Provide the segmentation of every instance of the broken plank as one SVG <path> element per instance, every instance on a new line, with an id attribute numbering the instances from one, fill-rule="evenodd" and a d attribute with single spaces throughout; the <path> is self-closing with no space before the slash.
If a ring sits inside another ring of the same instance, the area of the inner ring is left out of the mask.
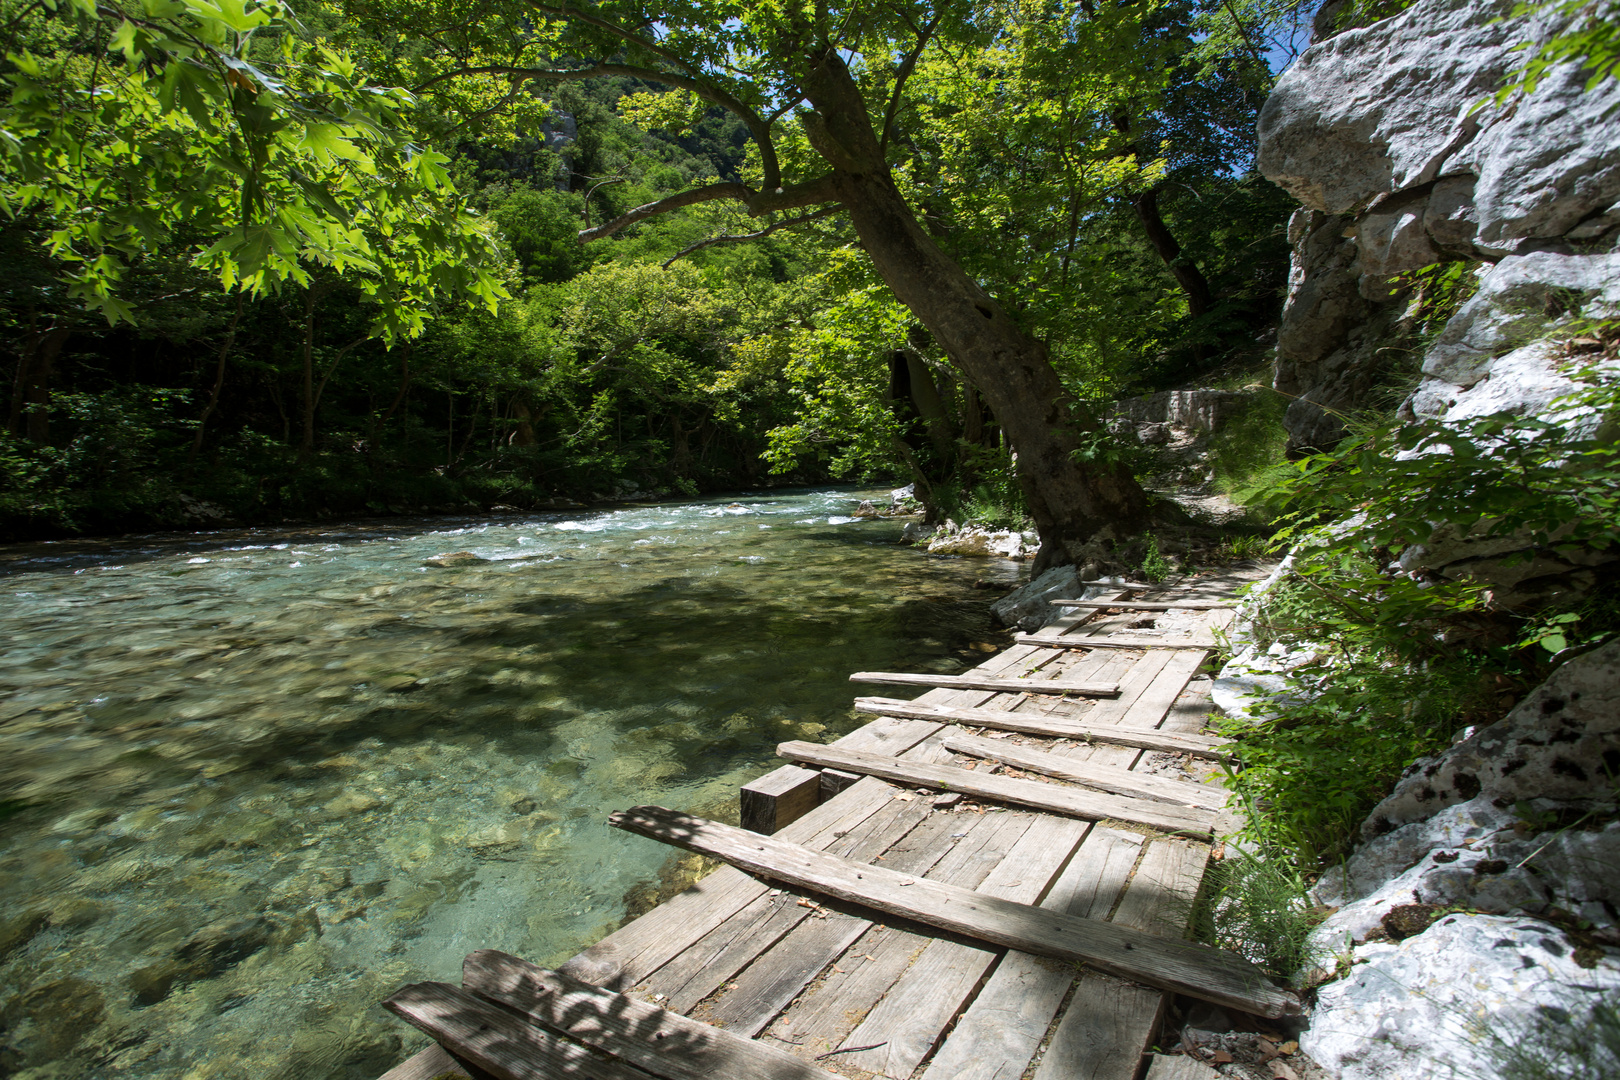
<path id="1" fill-rule="evenodd" d="M 819 805 L 821 797 L 821 774 L 787 764 L 759 778 L 740 788 L 740 821 L 743 828 L 772 835 Z"/>
<path id="2" fill-rule="evenodd" d="M 778 745 L 778 755 L 793 761 L 859 772 L 905 784 L 951 791 L 1090 820 L 1117 819 L 1196 836 L 1210 836 L 1214 818 L 1209 811 L 1040 782 L 992 775 L 950 766 L 891 759 L 830 746 L 796 741 Z"/>
<path id="3" fill-rule="evenodd" d="M 1051 605 L 1060 607 L 1157 611 L 1180 610 L 1221 610 L 1232 609 L 1237 606 L 1236 601 L 1208 601 L 1204 600 L 1160 601 L 1090 599 L 1057 599 L 1048 601 Z"/>
<path id="4" fill-rule="evenodd" d="M 1226 758 L 1227 740 L 1189 733 L 1146 729 L 1120 729 L 1111 725 L 1077 721 L 1051 715 L 932 705 L 878 697 L 856 698 L 854 709 L 873 714 L 938 720 L 961 725 L 990 728 L 1053 738 L 1071 738 L 1149 750 L 1189 754 L 1210 760 L 1220 761 Z"/>
<path id="5" fill-rule="evenodd" d="M 1119 693 L 1118 683 L 1074 683 L 1051 680 L 1009 679 L 968 675 L 943 675 L 879 672 L 855 672 L 848 678 L 852 682 L 933 687 L 961 690 L 981 690 L 1002 693 L 1026 692 L 1048 694 L 1072 693 L 1084 696 L 1108 697 Z"/>
<path id="6" fill-rule="evenodd" d="M 588 1076 L 593 1080 L 645 1080 L 657 1076 L 619 1060 L 603 1058 L 574 1042 L 541 1029 L 514 1014 L 447 983 L 419 983 L 406 986 L 383 1003 L 383 1007 L 434 1038 L 454 1056 L 465 1059 L 502 1080 L 545 1080 L 562 1075 Z"/>
<path id="7" fill-rule="evenodd" d="M 608 823 L 613 826 L 722 860 L 752 874 L 873 908 L 972 938 L 1062 960 L 1085 963 L 1114 975 L 1273 1019 L 1300 1011 L 1295 996 L 1271 984 L 1260 970 L 1239 955 L 1192 942 L 1172 940 L 1098 921 L 1070 917 L 946 884 L 840 859 L 802 846 L 656 806 L 642 806 L 612 814 Z"/>
<path id="8" fill-rule="evenodd" d="M 494 950 L 480 950 L 466 956 L 462 970 L 465 988 L 522 1014 L 532 1024 L 568 1036 L 667 1080 L 831 1080 L 833 1075 L 786 1052 L 686 1018 L 674 1012 L 586 984 Z"/>
<path id="9" fill-rule="evenodd" d="M 1114 767 L 1094 765 L 1070 758 L 1001 741 L 968 735 L 950 735 L 943 739 L 943 747 L 953 752 L 998 761 L 1031 771 L 1117 794 L 1158 800 L 1211 810 L 1219 810 L 1227 803 L 1228 793 L 1218 787 L 1187 781 L 1181 781 Z"/>
<path id="10" fill-rule="evenodd" d="M 1065 649 L 1080 648 L 1158 649 L 1194 649 L 1211 650 L 1218 647 L 1218 643 L 1209 637 L 1198 639 L 1168 639 L 1114 634 L 1108 636 L 1086 637 L 1073 635 L 1060 637 L 1043 636 L 1038 634 L 1017 634 L 1015 639 L 1018 643 Z"/>

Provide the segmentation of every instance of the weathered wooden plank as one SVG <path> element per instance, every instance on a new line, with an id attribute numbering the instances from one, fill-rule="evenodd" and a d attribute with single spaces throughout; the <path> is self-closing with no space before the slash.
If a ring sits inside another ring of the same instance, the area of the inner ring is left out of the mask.
<path id="1" fill-rule="evenodd" d="M 472 1070 L 457 1061 L 435 1042 L 381 1076 L 377 1080 L 434 1080 L 447 1076 L 472 1078 Z M 476 1069 L 480 1076 L 489 1076 L 483 1069 Z"/>
<path id="2" fill-rule="evenodd" d="M 1155 1054 L 1150 1056 L 1150 1061 L 1145 1080 L 1219 1080 L 1221 1074 L 1213 1068 L 1185 1055 L 1173 1055 Z"/>
<path id="3" fill-rule="evenodd" d="M 1074 636 L 1050 637 L 1037 634 L 1019 634 L 1015 636 L 1015 642 L 1049 648 L 1070 649 L 1090 649 L 1103 648 L 1126 649 L 1199 649 L 1207 651 L 1217 647 L 1217 643 L 1210 637 L 1174 639 L 1116 634 L 1105 636 Z"/>
<path id="4" fill-rule="evenodd" d="M 1046 681 L 1036 682 L 1025 679 L 1011 679 L 972 675 L 944 675 L 880 672 L 856 672 L 849 677 L 851 682 L 934 687 L 952 689 L 984 690 L 1001 693 L 1034 692 L 1049 694 L 1071 693 L 1084 696 L 1107 697 L 1120 692 L 1117 684 Z"/>
<path id="5" fill-rule="evenodd" d="M 741 973 L 731 987 L 703 1013 L 703 1019 L 723 1025 L 728 1030 L 751 1036 L 765 1027 L 813 978 L 834 961 L 871 927 L 871 920 L 834 911 L 821 918 L 806 920 Z M 883 856 L 887 869 L 910 874 L 927 875 L 949 856 L 956 854 L 957 840 L 951 833 L 964 831 L 951 815 L 932 814 Z M 964 860 L 952 859 L 949 869 L 959 872 Z"/>
<path id="6" fill-rule="evenodd" d="M 1164 1003 L 1163 995 L 1088 973 L 1054 1032 L 1035 1080 L 1133 1080 L 1157 1028 Z M 1181 938 L 1210 850 L 1205 845 L 1165 840 L 1151 840 L 1113 916 L 1113 924 L 1171 938 Z"/>
<path id="7" fill-rule="evenodd" d="M 1209 836 L 1214 821 L 1210 811 L 1034 781 L 997 776 L 949 766 L 900 761 L 823 745 L 797 741 L 780 744 L 777 753 L 788 760 L 849 770 L 906 784 L 959 792 L 1011 804 L 1093 820 L 1117 819 L 1196 836 Z"/>
<path id="8" fill-rule="evenodd" d="M 655 806 L 643 806 L 612 814 L 608 824 L 723 860 L 746 871 L 995 944 L 1095 966 L 1116 975 L 1263 1016 L 1275 1017 L 1299 1011 L 1298 999 L 1269 983 L 1261 971 L 1238 955 L 1196 943 L 1166 939 L 1107 923 L 1078 919 L 937 882 L 851 862 L 795 844 Z"/>
<path id="9" fill-rule="evenodd" d="M 661 1005 L 685 1014 L 810 916 L 810 909 L 799 905 L 795 896 L 779 892 L 774 896 L 762 890 L 761 895 L 726 921 L 686 947 L 658 971 L 647 987 L 664 995 Z M 929 816 L 930 808 L 919 800 L 894 801 L 824 849 L 835 855 L 864 863 L 885 852 Z"/>
<path id="10" fill-rule="evenodd" d="M 1016 950 L 1009 950 L 929 1065 L 924 1075 L 929 1080 L 1017 1080 L 1035 1055 L 1077 974 L 1072 965 Z M 1098 826 L 1094 828 L 1040 906 L 1079 918 L 1107 917 L 1137 863 L 1143 842 L 1139 836 Z"/>
<path id="11" fill-rule="evenodd" d="M 684 1017 L 676 1013 L 542 969 L 516 957 L 493 950 L 480 950 L 465 957 L 462 980 L 466 989 L 523 1014 L 531 1024 L 565 1035 L 666 1080 L 831 1080 L 833 1075 L 781 1050 Z"/>
<path id="12" fill-rule="evenodd" d="M 1164 995 L 1154 990 L 1087 972 L 1078 980 L 1070 1007 L 1054 1031 L 1035 1075 L 1035 1080 L 1136 1080 L 1148 1041 L 1159 1024 Z"/>
<path id="13" fill-rule="evenodd" d="M 466 1059 L 502 1080 L 551 1080 L 558 1076 L 576 1076 L 599 1080 L 648 1080 L 655 1075 L 617 1059 L 601 1057 L 577 1043 L 545 1031 L 514 1014 L 447 983 L 420 983 L 407 986 L 383 1003 L 383 1007 L 436 1039 L 456 1056 Z"/>
<path id="14" fill-rule="evenodd" d="M 1148 680 L 1133 686 L 1118 699 L 1099 703 L 1087 720 L 1097 725 L 1110 724 L 1139 731 L 1155 728 L 1201 664 L 1205 654 L 1201 652 L 1154 649 L 1143 660 L 1152 658 L 1158 665 Z"/>
<path id="15" fill-rule="evenodd" d="M 920 719 L 937 718 L 951 723 L 1053 738 L 1070 738 L 1157 751 L 1183 753 L 1214 761 L 1225 760 L 1227 741 L 1209 737 L 1158 731 L 1125 729 L 1033 713 L 922 705 L 896 699 L 866 697 L 856 699 L 854 708 L 863 712 Z"/>
<path id="16" fill-rule="evenodd" d="M 731 867 L 724 867 L 694 883 L 686 890 L 590 946 L 562 965 L 562 973 L 598 985 L 625 988 L 636 984 L 766 892 L 766 886 Z M 782 831 L 781 837 L 816 848 L 830 844 L 892 801 L 893 786 L 867 778 L 834 801 L 825 803 Z"/>
<path id="17" fill-rule="evenodd" d="M 1218 787 L 1135 772 L 1125 769 L 1096 765 L 1002 741 L 969 735 L 948 735 L 941 744 L 950 751 L 987 759 L 998 760 L 1016 767 L 1117 794 L 1158 800 L 1219 811 L 1225 804 L 1229 794 Z"/>
<path id="18" fill-rule="evenodd" d="M 1113 923 L 1156 935 L 1180 938 L 1183 934 L 1211 852 L 1205 844 L 1157 838 L 1149 843 L 1136 873 L 1112 918 Z"/>
<path id="19" fill-rule="evenodd" d="M 937 1043 L 942 1034 L 1001 955 L 1001 949 L 948 940 L 938 940 L 929 945 L 866 1018 L 844 1041 L 844 1047 L 875 1046 L 871 1049 L 841 1055 L 842 1063 L 893 1077 L 909 1077 Z M 1042 815 L 1037 819 L 975 891 L 1018 903 L 1032 904 L 1041 898 L 1092 826 L 1081 822 Z"/>
<path id="20" fill-rule="evenodd" d="M 1159 601 L 1089 599 L 1058 599 L 1049 601 L 1051 605 L 1058 607 L 1076 608 L 1157 611 L 1180 610 L 1225 610 L 1237 607 L 1237 601 L 1211 601 L 1203 600 Z"/>
<path id="21" fill-rule="evenodd" d="M 839 959 L 834 968 L 773 1026 L 770 1036 L 794 1043 L 798 1054 L 815 1056 L 848 1043 L 846 1038 L 898 979 L 905 975 L 917 955 L 937 939 L 900 928 L 879 926 L 869 931 Z M 936 815 L 951 828 L 956 828 L 954 848 L 929 872 L 929 879 L 971 889 L 979 886 L 1027 832 L 1035 817 L 1021 813 L 992 813 L 981 815 Z"/>
<path id="22" fill-rule="evenodd" d="M 740 788 L 740 821 L 743 828 L 772 835 L 819 805 L 821 794 L 821 774 L 787 764 Z"/>

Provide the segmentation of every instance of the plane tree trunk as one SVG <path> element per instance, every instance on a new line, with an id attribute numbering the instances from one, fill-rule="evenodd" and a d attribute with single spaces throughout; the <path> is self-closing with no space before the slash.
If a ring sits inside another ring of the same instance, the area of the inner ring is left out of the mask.
<path id="1" fill-rule="evenodd" d="M 892 179 L 855 83 L 837 55 L 828 53 L 804 87 L 816 111 L 805 119 L 812 146 L 833 166 L 831 186 L 880 276 L 932 335 L 988 403 L 1014 451 L 1018 480 L 1042 539 L 1035 572 L 1070 561 L 1067 547 L 1102 535 L 1127 536 L 1147 525 L 1148 498 L 1127 468 L 1114 462 L 1081 460 L 1090 437 L 1099 434 L 1099 424 L 1064 390 L 1044 344 L 1022 333 L 1008 314 L 927 236 Z"/>

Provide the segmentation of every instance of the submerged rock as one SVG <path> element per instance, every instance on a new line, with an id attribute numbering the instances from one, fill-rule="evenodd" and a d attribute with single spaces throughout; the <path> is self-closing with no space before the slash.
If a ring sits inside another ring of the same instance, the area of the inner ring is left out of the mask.
<path id="1" fill-rule="evenodd" d="M 424 565 L 433 567 L 446 568 L 489 561 L 469 551 L 457 552 L 437 555 L 424 560 Z"/>

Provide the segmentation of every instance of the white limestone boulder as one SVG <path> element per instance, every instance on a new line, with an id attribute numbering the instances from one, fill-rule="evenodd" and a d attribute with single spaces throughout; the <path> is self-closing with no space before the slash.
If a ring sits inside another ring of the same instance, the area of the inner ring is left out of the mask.
<path id="1" fill-rule="evenodd" d="M 1620 991 L 1620 951 L 1579 947 L 1554 927 L 1532 919 L 1453 913 L 1425 931 L 1400 942 L 1371 944 L 1355 949 L 1348 976 L 1320 987 L 1310 1028 L 1299 1037 L 1303 1051 L 1342 1080 L 1455 1080 L 1456 1076 L 1490 1080 L 1512 1074 L 1512 1066 L 1528 1053 L 1545 1054 L 1551 1069 L 1530 1076 L 1613 1076 L 1620 1067 L 1611 1047 L 1582 1042 L 1582 1029 L 1596 1006 L 1609 1006 Z M 1564 1053 L 1565 1040 L 1577 1054 L 1597 1053 L 1599 1060 L 1587 1066 Z"/>

